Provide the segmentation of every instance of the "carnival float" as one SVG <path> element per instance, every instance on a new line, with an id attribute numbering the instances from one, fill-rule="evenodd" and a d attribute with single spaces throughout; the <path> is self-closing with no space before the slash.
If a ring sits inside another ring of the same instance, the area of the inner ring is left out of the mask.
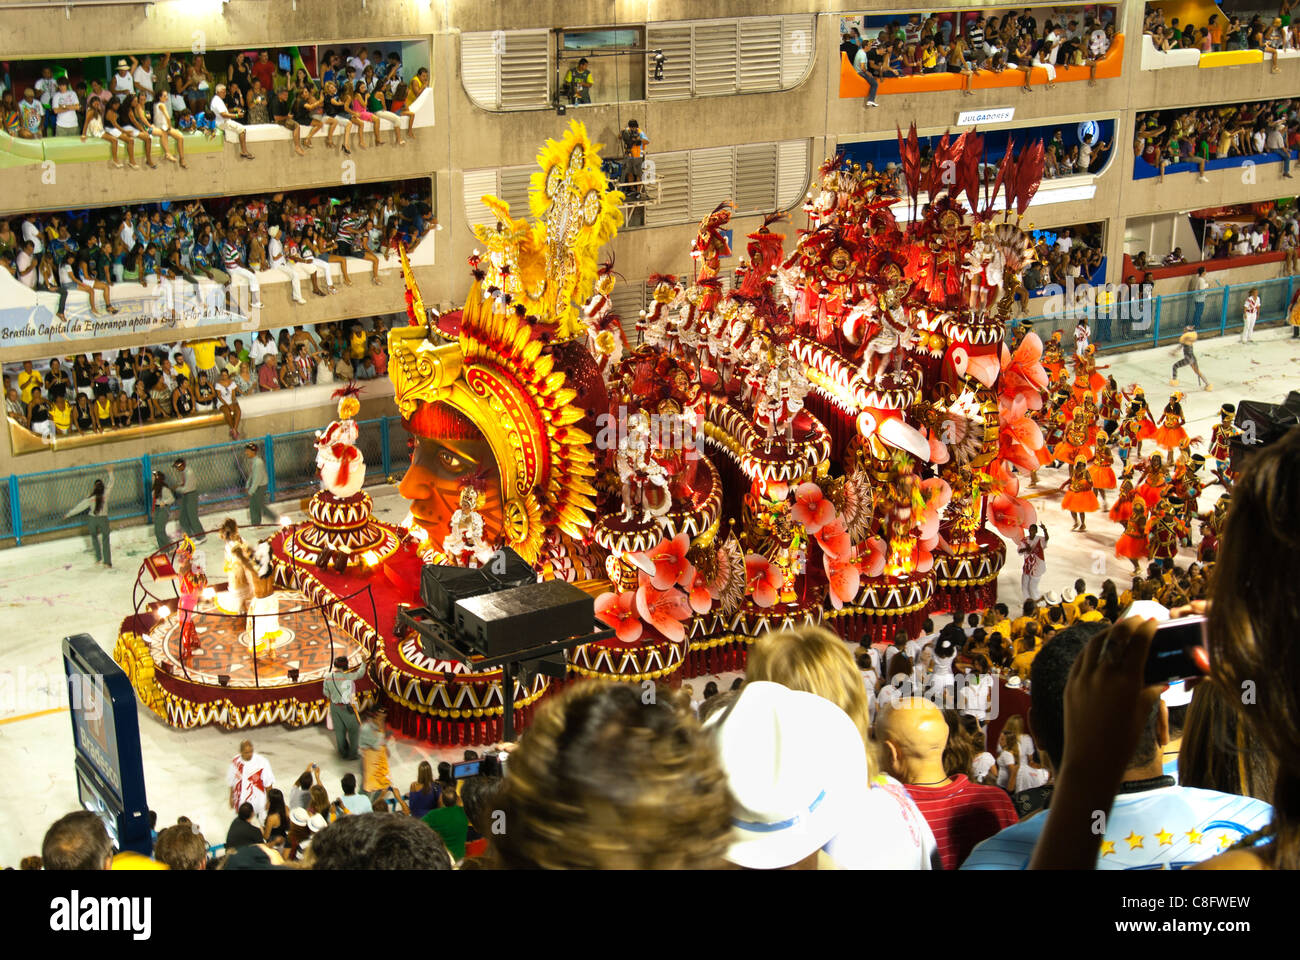
<path id="1" fill-rule="evenodd" d="M 593 598 L 593 616 L 614 635 L 567 650 L 567 676 L 668 683 L 743 667 L 748 644 L 767 630 L 823 623 L 848 641 L 890 640 L 935 612 L 979 608 L 993 601 L 1007 537 L 1019 538 L 1035 516 L 1019 485 L 1041 462 L 1044 437 L 1035 420 L 1047 382 L 1039 337 L 1010 323 L 1033 244 L 1020 222 L 1042 178 L 1043 145 L 1008 150 L 989 177 L 982 137 L 973 131 L 943 140 L 924 158 L 914 128 L 899 137 L 906 197 L 897 196 L 891 180 L 833 158 L 820 168 L 794 230 L 783 213 L 765 217 L 729 270 L 732 204 L 722 203 L 699 225 L 689 277 L 655 276 L 632 344 L 610 306 L 616 275 L 600 254 L 622 224 L 621 202 L 580 122 L 540 152 L 526 218 L 495 197 L 483 198 L 498 220 L 475 230 L 481 247 L 470 260 L 471 288 L 462 309 L 442 315 L 427 309 L 404 258 L 408 325 L 389 332 L 390 370 L 398 411 L 410 435 L 411 461 L 397 488 L 411 510 L 397 527 L 375 521 L 348 449 L 348 395 L 318 448 L 323 489 L 311 501 L 308 520 L 268 536 L 276 584 L 308 602 L 369 665 L 370 694 L 385 701 L 391 726 L 439 744 L 491 742 L 501 736 L 502 674 L 431 654 L 395 614 L 420 603 L 421 572 L 428 567 L 478 567 L 506 547 L 542 580 L 567 580 Z M 153 669 L 179 624 L 146 605 L 125 626 L 118 650 L 146 703 L 176 699 L 177 671 Z M 278 695 L 299 707 L 244 714 L 249 722 L 313 723 L 323 711 L 318 675 L 304 688 L 302 671 Z M 518 724 L 559 679 L 532 672 L 510 684 Z M 294 626 L 287 596 L 280 601 L 279 623 Z M 215 722 L 243 726 L 236 711 Z"/>

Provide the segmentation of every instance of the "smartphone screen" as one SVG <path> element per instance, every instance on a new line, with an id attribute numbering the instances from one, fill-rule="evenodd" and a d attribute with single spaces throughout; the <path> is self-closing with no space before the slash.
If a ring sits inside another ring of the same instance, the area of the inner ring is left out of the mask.
<path id="1" fill-rule="evenodd" d="M 482 759 L 452 764 L 452 775 L 457 780 L 479 775 L 481 771 Z"/>
<path id="2" fill-rule="evenodd" d="M 1194 648 L 1205 647 L 1205 617 L 1188 617 L 1159 623 L 1153 638 L 1145 667 L 1145 683 L 1150 684 L 1171 683 L 1203 675 L 1193 655 Z"/>

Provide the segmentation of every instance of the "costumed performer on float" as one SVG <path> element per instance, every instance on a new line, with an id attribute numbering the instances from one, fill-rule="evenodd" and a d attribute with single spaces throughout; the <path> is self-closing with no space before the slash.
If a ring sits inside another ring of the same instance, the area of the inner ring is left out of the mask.
<path id="1" fill-rule="evenodd" d="M 472 479 L 461 488 L 458 508 L 451 517 L 449 533 L 442 542 L 443 551 L 453 564 L 460 566 L 477 568 L 487 563 L 494 554 L 493 548 L 484 540 L 484 522 L 477 510 L 481 493 L 478 485 Z"/>
<path id="2" fill-rule="evenodd" d="M 250 572 L 253 567 L 252 552 L 239 533 L 237 522 L 232 518 L 225 518 L 219 530 L 219 534 L 225 545 L 225 569 L 228 579 L 226 590 L 218 594 L 216 600 L 218 608 L 225 613 L 247 615 L 254 589 Z"/>
<path id="3" fill-rule="evenodd" d="M 255 653 L 265 652 L 273 658 L 275 644 L 281 637 L 283 632 L 278 620 L 279 600 L 275 593 L 275 578 L 271 550 L 269 541 L 261 541 L 255 547 L 247 570 L 253 589 L 253 598 L 247 607 L 251 623 L 250 632 L 250 641 Z"/>
<path id="4" fill-rule="evenodd" d="M 179 597 L 178 606 L 179 612 L 181 647 L 181 661 L 186 660 L 191 654 L 203 653 L 197 635 L 201 632 L 206 632 L 206 628 L 196 627 L 194 614 L 203 591 L 208 582 L 202 567 L 201 554 L 197 554 L 192 540 L 187 536 L 177 548 L 173 560 L 173 566 L 176 572 L 176 586 Z"/>

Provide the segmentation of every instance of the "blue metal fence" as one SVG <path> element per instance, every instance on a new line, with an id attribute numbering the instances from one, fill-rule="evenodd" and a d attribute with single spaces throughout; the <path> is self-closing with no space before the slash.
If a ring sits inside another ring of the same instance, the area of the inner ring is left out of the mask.
<path id="1" fill-rule="evenodd" d="M 1036 332 L 1045 340 L 1056 330 L 1063 330 L 1067 343 L 1072 343 L 1072 332 L 1081 315 L 1087 319 L 1092 332 L 1091 340 L 1100 354 L 1113 349 L 1156 346 L 1176 342 L 1187 323 L 1194 322 L 1202 336 L 1222 335 L 1240 330 L 1243 325 L 1243 304 L 1251 289 L 1257 289 L 1261 302 L 1257 326 L 1263 327 L 1286 319 L 1287 309 L 1300 285 L 1300 276 L 1293 276 L 1229 285 L 1212 285 L 1206 292 L 1205 305 L 1197 316 L 1194 293 L 1188 292 L 1173 293 L 1146 298 L 1122 295 L 1113 303 L 1102 302 L 1088 309 L 1065 307 L 1050 314 L 1030 317 Z M 1013 325 L 1021 322 L 1019 317 L 1012 319 Z"/>
<path id="2" fill-rule="evenodd" d="M 180 457 L 195 469 L 199 492 L 200 511 L 243 500 L 248 461 L 243 449 L 250 439 L 260 444 L 267 468 L 269 501 L 308 495 L 317 488 L 313 430 L 305 430 L 186 449 L 176 449 L 93 465 L 11 476 L 0 484 L 0 538 L 20 545 L 24 537 L 84 528 L 85 515 L 68 518 L 64 514 L 90 493 L 94 482 L 113 470 L 114 482 L 108 510 L 112 519 L 148 519 L 152 472 L 159 469 L 172 480 L 178 480 L 171 464 Z M 358 421 L 358 446 L 365 458 L 367 482 L 377 482 L 407 463 L 406 432 L 397 416 Z"/>

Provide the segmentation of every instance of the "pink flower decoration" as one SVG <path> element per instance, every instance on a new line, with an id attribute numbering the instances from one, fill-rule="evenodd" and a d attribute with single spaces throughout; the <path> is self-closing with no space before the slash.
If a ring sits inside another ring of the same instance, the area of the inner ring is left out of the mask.
<path id="1" fill-rule="evenodd" d="M 835 518 L 836 513 L 834 505 L 824 497 L 823 490 L 815 483 L 807 482 L 797 486 L 795 504 L 791 509 L 791 516 L 797 521 L 804 524 L 809 534 L 815 534 L 826 524 Z"/>
<path id="2" fill-rule="evenodd" d="M 1045 440 L 1039 425 L 1027 416 L 1028 402 L 1024 396 L 1010 400 L 1005 399 L 999 400 L 999 457 L 1030 472 L 1038 469 L 1039 465 L 1035 452 L 1044 446 Z"/>
<path id="3" fill-rule="evenodd" d="M 689 596 L 690 605 L 693 611 L 698 614 L 703 614 L 708 612 L 717 596 L 716 591 L 708 585 L 703 576 L 697 572 L 694 577 Z"/>
<path id="4" fill-rule="evenodd" d="M 865 541 L 862 546 L 863 552 L 859 555 L 858 565 L 862 575 L 870 578 L 879 576 L 884 570 L 886 555 L 886 545 L 880 537 L 872 537 Z"/>
<path id="5" fill-rule="evenodd" d="M 828 555 L 838 560 L 845 561 L 852 555 L 852 544 L 842 519 L 837 516 L 830 522 L 821 527 L 815 536 L 823 551 Z"/>
<path id="6" fill-rule="evenodd" d="M 833 607 L 838 610 L 845 604 L 853 601 L 861 585 L 861 575 L 857 562 L 837 560 L 829 554 L 825 554 L 822 559 L 828 580 L 829 594 Z"/>
<path id="7" fill-rule="evenodd" d="M 1011 494 L 998 493 L 991 496 L 988 501 L 989 509 L 989 518 L 994 526 L 1003 536 L 1013 539 L 1020 539 L 1024 537 L 1026 527 L 1036 521 L 1036 511 L 1029 501 Z"/>
<path id="8" fill-rule="evenodd" d="M 657 590 L 650 579 L 642 574 L 641 583 L 635 595 L 636 608 L 644 622 L 670 641 L 681 642 L 685 639 L 684 623 L 691 615 L 691 607 L 686 595 L 674 585 L 665 590 Z"/>
<path id="9" fill-rule="evenodd" d="M 746 575 L 746 583 L 755 603 L 761 607 L 771 607 L 777 602 L 784 580 L 781 570 L 767 558 L 760 554 L 752 553 L 745 557 Z"/>
<path id="10" fill-rule="evenodd" d="M 634 606 L 636 594 L 631 591 L 621 593 L 605 592 L 596 598 L 594 606 L 597 619 L 615 629 L 618 641 L 628 643 L 635 642 L 642 636 L 643 625 Z"/>
<path id="11" fill-rule="evenodd" d="M 658 544 L 641 553 L 629 553 L 626 558 L 651 578 L 654 589 L 662 591 L 676 585 L 688 586 L 694 579 L 694 568 L 685 558 L 691 544 L 688 535 L 683 531 L 673 538 L 661 540 Z"/>
<path id="12" fill-rule="evenodd" d="M 1041 364 L 1042 342 L 1036 333 L 1029 332 L 1013 354 L 1003 345 L 1001 349 L 1001 375 L 998 386 L 1000 399 L 1013 400 L 1023 397 L 1031 410 L 1041 409 L 1042 403 L 1041 391 L 1048 386 L 1048 376 Z"/>

